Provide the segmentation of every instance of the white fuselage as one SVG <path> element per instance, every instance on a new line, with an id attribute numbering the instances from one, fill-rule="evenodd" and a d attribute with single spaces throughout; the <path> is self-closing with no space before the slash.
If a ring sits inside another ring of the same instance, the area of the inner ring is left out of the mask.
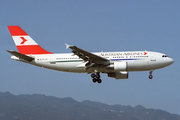
<path id="1" fill-rule="evenodd" d="M 97 52 L 92 54 L 94 54 L 107 59 L 111 61 L 112 63 L 117 62 L 122 62 L 122 61 L 127 63 L 127 69 L 122 71 L 146 71 L 153 70 L 165 67 L 173 63 L 174 62 L 173 59 L 170 58 L 164 54 L 156 52 L 142 51 L 129 51 L 127 52 Z M 87 69 L 85 65 L 86 65 L 87 62 L 84 62 L 82 59 L 75 55 L 71 53 L 65 54 L 59 54 L 31 55 L 36 59 L 29 64 L 31 64 L 42 67 L 55 70 L 68 72 L 83 73 L 91 73 L 95 71 L 104 73 L 115 72 L 115 70 L 111 69 L 108 68 L 102 65 L 94 67 L 91 67 Z M 12 59 L 21 61 L 26 62 L 23 60 L 21 60 L 15 57 L 12 57 Z"/>

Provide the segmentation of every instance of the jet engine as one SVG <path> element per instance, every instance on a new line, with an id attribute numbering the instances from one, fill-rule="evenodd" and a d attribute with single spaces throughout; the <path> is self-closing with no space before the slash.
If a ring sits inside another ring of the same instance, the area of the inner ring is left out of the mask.
<path id="1" fill-rule="evenodd" d="M 119 62 L 115 62 L 111 64 L 108 66 L 106 67 L 109 69 L 111 69 L 117 71 L 127 71 L 127 62 L 122 61 L 124 62 L 120 61 L 117 61 Z"/>
<path id="2" fill-rule="evenodd" d="M 108 73 L 108 77 L 110 77 L 118 79 L 128 79 L 128 72 L 126 71 L 122 72 L 120 72 Z"/>

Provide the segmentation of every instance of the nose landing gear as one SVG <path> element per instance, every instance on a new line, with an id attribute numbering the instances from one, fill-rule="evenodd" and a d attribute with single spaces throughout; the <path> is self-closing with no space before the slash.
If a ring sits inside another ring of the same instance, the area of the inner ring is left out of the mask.
<path id="1" fill-rule="evenodd" d="M 102 81 L 100 78 L 100 73 L 98 72 L 96 73 L 92 73 L 91 76 L 93 79 L 91 80 L 95 83 L 96 82 L 101 83 Z"/>
<path id="2" fill-rule="evenodd" d="M 150 71 L 149 79 L 152 79 L 153 78 L 152 74 L 153 70 Z"/>

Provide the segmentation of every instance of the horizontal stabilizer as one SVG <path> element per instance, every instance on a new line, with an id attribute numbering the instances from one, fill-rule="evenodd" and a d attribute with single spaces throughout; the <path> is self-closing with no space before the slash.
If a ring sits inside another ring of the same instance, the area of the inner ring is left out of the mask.
<path id="1" fill-rule="evenodd" d="M 7 52 L 8 52 L 13 55 L 19 58 L 26 60 L 30 62 L 33 60 L 34 60 L 34 58 L 20 53 L 19 52 L 7 50 Z"/>

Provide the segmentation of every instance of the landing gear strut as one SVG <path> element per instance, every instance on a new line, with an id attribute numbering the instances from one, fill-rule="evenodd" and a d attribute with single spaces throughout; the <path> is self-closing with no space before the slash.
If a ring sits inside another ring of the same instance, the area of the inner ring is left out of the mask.
<path id="1" fill-rule="evenodd" d="M 96 82 L 101 83 L 102 81 L 100 78 L 100 73 L 98 72 L 96 73 L 92 73 L 91 76 L 93 79 L 91 80 L 95 83 Z"/>
<path id="2" fill-rule="evenodd" d="M 150 71 L 149 79 L 152 79 L 153 78 L 152 74 L 153 70 Z"/>

